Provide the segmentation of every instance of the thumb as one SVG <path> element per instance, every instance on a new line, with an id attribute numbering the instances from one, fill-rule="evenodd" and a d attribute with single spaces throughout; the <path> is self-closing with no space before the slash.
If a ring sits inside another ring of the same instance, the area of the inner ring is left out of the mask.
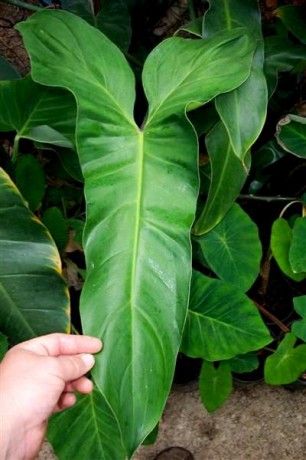
<path id="1" fill-rule="evenodd" d="M 64 355 L 56 357 L 59 375 L 65 382 L 69 382 L 75 380 L 79 378 L 85 374 L 94 366 L 95 360 L 93 355 L 89 354 L 81 354 L 77 355 Z"/>

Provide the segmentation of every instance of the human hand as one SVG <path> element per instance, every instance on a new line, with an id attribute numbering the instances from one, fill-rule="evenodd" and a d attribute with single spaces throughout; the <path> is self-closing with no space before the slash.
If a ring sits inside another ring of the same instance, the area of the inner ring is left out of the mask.
<path id="1" fill-rule="evenodd" d="M 32 460 L 38 453 L 45 436 L 48 418 L 53 413 L 71 406 L 76 402 L 75 391 L 86 394 L 91 392 L 93 388 L 92 382 L 84 376 L 94 365 L 94 358 L 92 354 L 101 350 L 102 344 L 100 340 L 89 336 L 61 334 L 56 333 L 43 336 L 21 343 L 11 348 L 6 355 L 0 365 L 0 417 L 1 421 L 0 432 L 1 437 L 0 460 Z"/>

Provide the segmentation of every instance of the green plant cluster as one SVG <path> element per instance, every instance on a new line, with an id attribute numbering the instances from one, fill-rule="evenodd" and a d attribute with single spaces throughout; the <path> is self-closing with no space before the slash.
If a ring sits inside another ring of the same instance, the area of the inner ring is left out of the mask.
<path id="1" fill-rule="evenodd" d="M 76 406 L 51 418 L 47 435 L 60 459 L 130 459 L 141 444 L 154 437 L 172 385 L 178 354 L 203 361 L 198 382 L 204 407 L 211 412 L 219 408 L 231 394 L 234 376 L 249 373 L 263 366 L 265 383 L 279 386 L 297 381 L 306 370 L 306 228 L 305 203 L 306 130 L 305 105 L 306 34 L 305 5 L 281 4 L 268 19 L 256 0 L 217 0 L 199 3 L 189 2 L 189 20 L 177 28 L 173 36 L 161 39 L 147 35 L 145 44 L 134 22 L 134 10 L 146 12 L 146 1 L 103 1 L 96 12 L 90 0 L 62 0 L 60 10 L 42 9 L 17 26 L 31 60 L 31 72 L 23 78 L 6 60 L 0 60 L 0 129 L 3 141 L 0 150 L 0 354 L 9 346 L 32 337 L 56 331 L 84 333 L 102 338 L 104 347 L 91 374 L 96 387 L 93 394 L 79 397 Z M 280 303 L 287 301 L 286 313 L 268 303 L 272 284 Z M 72 291 L 82 293 L 76 306 L 68 298 Z M 291 295 L 285 299 L 281 295 L 283 285 L 288 285 Z M 160 8 L 167 2 L 156 2 Z"/>

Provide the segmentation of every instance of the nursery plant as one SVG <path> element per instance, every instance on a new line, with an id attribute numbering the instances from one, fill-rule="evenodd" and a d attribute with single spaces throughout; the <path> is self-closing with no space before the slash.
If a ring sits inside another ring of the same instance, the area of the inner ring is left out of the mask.
<path id="1" fill-rule="evenodd" d="M 0 130 L 6 140 L 1 150 L 0 177 L 0 312 L 2 340 L 10 345 L 34 336 L 56 331 L 84 333 L 102 338 L 104 345 L 91 375 L 96 387 L 93 394 L 79 397 L 76 406 L 52 418 L 47 434 L 59 458 L 129 459 L 157 426 L 171 390 L 178 354 L 203 360 L 199 379 L 200 393 L 207 411 L 216 410 L 231 393 L 234 374 L 252 371 L 259 366 L 262 349 L 270 353 L 264 364 L 267 384 L 287 384 L 301 377 L 306 368 L 304 280 L 306 276 L 304 199 L 305 185 L 303 179 L 289 197 L 277 188 L 281 167 L 293 174 L 305 167 L 305 123 L 302 108 L 306 59 L 304 5 L 283 5 L 273 11 L 273 20 L 264 18 L 259 3 L 253 0 L 206 1 L 201 16 L 178 27 L 174 36 L 161 40 L 146 53 L 141 76 L 132 53 L 132 23 L 122 21 L 122 14 L 131 11 L 131 2 L 114 2 L 118 8 L 109 13 L 109 2 L 102 2 L 98 13 L 89 2 L 62 2 L 61 10 L 43 9 L 18 25 L 31 61 L 31 72 L 22 78 L 4 61 L 8 79 L 0 82 Z M 269 305 L 268 296 L 272 270 L 290 284 L 293 319 L 289 324 Z M 69 307 L 69 293 L 81 290 L 80 302 Z M 72 258 L 85 254 L 85 265 Z M 125 26 L 125 41 L 119 39 Z"/>

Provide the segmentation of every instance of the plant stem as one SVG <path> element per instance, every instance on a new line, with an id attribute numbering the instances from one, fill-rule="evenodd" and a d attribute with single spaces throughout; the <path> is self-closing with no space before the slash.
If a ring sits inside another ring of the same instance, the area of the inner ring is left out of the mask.
<path id="1" fill-rule="evenodd" d="M 188 8 L 191 21 L 195 21 L 197 17 L 196 14 L 194 6 L 193 0 L 188 0 Z"/>
<path id="2" fill-rule="evenodd" d="M 18 7 L 23 8 L 28 10 L 38 12 L 36 11 L 40 11 L 44 8 L 38 6 L 27 3 L 21 0 L 2 0 L 6 3 L 17 6 Z"/>
<path id="3" fill-rule="evenodd" d="M 270 202 L 277 201 L 289 201 L 287 202 L 296 201 L 300 201 L 295 198 L 297 197 L 292 197 L 272 196 L 258 196 L 251 194 L 241 194 L 240 196 L 239 194 L 239 199 L 253 200 Z"/>
<path id="4" fill-rule="evenodd" d="M 268 318 L 275 324 L 285 333 L 291 332 L 290 331 L 290 329 L 283 323 L 271 313 L 268 311 L 262 306 L 253 300 L 254 303 L 259 310 Z"/>

